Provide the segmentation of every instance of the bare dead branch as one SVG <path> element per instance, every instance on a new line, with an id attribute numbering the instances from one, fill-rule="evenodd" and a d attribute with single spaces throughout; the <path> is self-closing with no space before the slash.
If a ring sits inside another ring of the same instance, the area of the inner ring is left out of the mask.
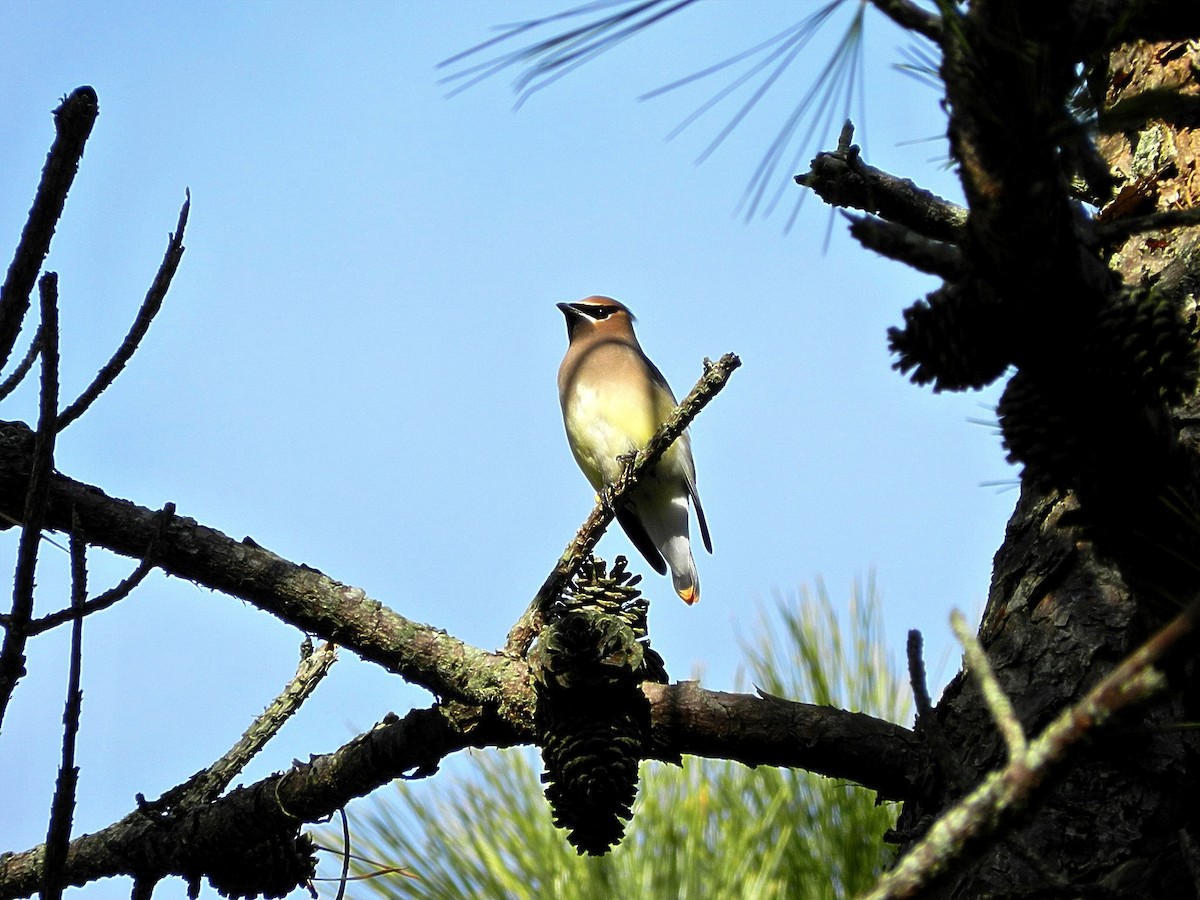
<path id="1" fill-rule="evenodd" d="M 83 150 L 99 112 L 96 92 L 85 85 L 73 91 L 54 112 L 56 132 L 27 221 L 0 292 L 0 369 L 7 362 L 29 307 L 33 286 L 49 249 L 56 225 L 62 213 L 66 197 L 76 174 Z"/>
<path id="2" fill-rule="evenodd" d="M 928 689 L 926 673 L 923 655 L 923 638 L 919 630 L 910 629 L 907 636 L 906 652 L 910 682 L 918 718 L 932 712 L 932 704 Z"/>
<path id="3" fill-rule="evenodd" d="M 73 621 L 108 608 L 127 597 L 144 579 L 154 567 L 153 556 L 154 545 L 158 540 L 167 522 L 175 515 L 175 504 L 168 502 L 158 514 L 159 523 L 149 545 L 135 570 L 118 584 L 91 600 L 47 615 L 34 620 L 29 625 L 27 629 L 29 636 L 34 636 L 69 621 Z M 0 625 L 4 620 L 0 618 Z"/>
<path id="4" fill-rule="evenodd" d="M 848 121 L 843 129 L 836 151 L 821 152 L 812 160 L 810 172 L 795 176 L 796 183 L 809 188 L 832 206 L 859 209 L 904 226 L 927 238 L 956 244 L 960 239 L 967 220 L 967 210 L 916 186 L 912 181 L 891 175 L 861 162 L 859 146 L 852 144 L 853 126 Z"/>
<path id="5" fill-rule="evenodd" d="M 715 363 L 706 360 L 704 374 L 646 445 L 626 467 L 623 475 L 598 502 L 562 555 L 522 616 L 509 632 L 503 653 L 514 658 L 522 658 L 541 628 L 543 609 L 559 595 L 583 561 L 591 552 L 614 517 L 614 510 L 621 508 L 645 473 L 649 471 L 698 414 L 720 391 L 741 362 L 735 354 L 727 353 Z"/>
<path id="6" fill-rule="evenodd" d="M 9 624 L 0 653 L 0 724 L 16 683 L 25 673 L 25 644 L 28 636 L 27 627 L 32 617 L 35 569 L 43 524 L 46 516 L 53 465 L 56 432 L 54 428 L 58 398 L 58 317 L 57 274 L 47 272 L 40 281 L 40 294 L 42 346 L 40 354 L 42 379 L 38 428 L 34 439 L 27 483 L 21 495 L 20 506 L 22 523 Z"/>
<path id="7" fill-rule="evenodd" d="M 59 416 L 57 428 L 60 432 L 82 415 L 99 396 L 117 377 L 136 351 L 161 307 L 185 249 L 182 242 L 190 208 L 190 191 L 187 191 L 175 232 L 171 234 L 165 256 L 128 333 L 119 348 L 102 368 L 93 381 Z"/>
<path id="8" fill-rule="evenodd" d="M 906 226 L 869 216 L 857 216 L 843 213 L 850 222 L 850 233 L 865 248 L 924 272 L 949 281 L 957 280 L 965 274 L 965 263 L 960 252 L 954 245 L 922 236 Z"/>
<path id="9" fill-rule="evenodd" d="M 915 32 L 940 45 L 944 35 L 942 20 L 939 16 L 926 10 L 907 0 L 870 0 L 873 6 L 902 28 Z"/>
<path id="10" fill-rule="evenodd" d="M 1165 679 L 1153 666 L 1182 639 L 1193 631 L 1200 616 L 1200 604 L 1193 603 L 1133 652 L 1075 704 L 1065 709 L 1002 769 L 987 776 L 975 790 L 939 818 L 921 841 L 914 845 L 891 871 L 885 874 L 862 900 L 884 900 L 912 897 L 962 851 L 970 840 L 997 829 L 1002 817 L 1023 805 L 1072 746 L 1096 731 L 1117 712 L 1139 702 L 1165 686 Z"/>
<path id="11" fill-rule="evenodd" d="M 80 687 L 82 648 L 82 617 L 77 617 L 73 622 L 67 697 L 64 718 L 63 754 L 52 804 L 47 836 L 41 895 L 44 900 L 58 900 L 63 893 L 62 873 L 70 840 L 79 769 L 75 765 L 75 752 L 81 714 L 82 694 Z M 73 607 L 80 607 L 86 598 L 87 588 L 86 543 L 77 527 L 72 533 L 70 545 L 71 571 L 71 598 Z"/>
<path id="12" fill-rule="evenodd" d="M 40 349 L 41 325 L 35 334 L 25 356 L 14 370 L 0 385 L 0 400 L 4 399 L 18 387 L 31 369 Z"/>

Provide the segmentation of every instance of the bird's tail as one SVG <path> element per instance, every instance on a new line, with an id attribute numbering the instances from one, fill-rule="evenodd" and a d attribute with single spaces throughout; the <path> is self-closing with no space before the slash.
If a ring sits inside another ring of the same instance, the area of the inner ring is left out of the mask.
<path id="1" fill-rule="evenodd" d="M 684 602 L 691 605 L 699 601 L 700 587 L 689 539 L 689 507 L 687 495 L 673 497 L 668 503 L 656 506 L 662 517 L 650 516 L 643 518 L 646 529 L 671 571 L 673 587 Z"/>

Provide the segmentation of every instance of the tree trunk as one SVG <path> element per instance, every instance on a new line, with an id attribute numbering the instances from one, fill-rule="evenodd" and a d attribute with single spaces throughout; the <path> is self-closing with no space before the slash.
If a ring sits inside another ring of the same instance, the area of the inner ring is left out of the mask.
<path id="1" fill-rule="evenodd" d="M 1188 725 L 1200 719 L 1200 687 L 1194 642 L 1174 653 L 1167 691 L 1114 721 L 1074 755 L 1000 834 L 972 849 L 924 897 L 1197 897 L 1200 893 L 1200 738 Z M 1072 520 L 1081 502 L 1073 491 L 1040 489 L 1024 478 L 1022 493 L 998 553 L 979 637 L 1028 734 L 1034 734 L 1065 706 L 1076 701 L 1174 609 L 1155 590 L 1131 590 L 1119 566 L 1107 557 Z M 1200 140 L 1195 103 L 1200 47 L 1194 42 L 1124 46 L 1110 56 L 1107 108 L 1118 114 L 1124 106 L 1140 116 L 1127 130 L 1111 131 L 1099 143 L 1118 179 L 1118 190 L 1099 220 L 1191 207 L 1200 199 Z M 932 817 L 1005 761 L 1005 749 L 973 676 L 960 673 L 947 688 L 932 721 L 917 724 L 942 749 L 924 802 L 908 802 L 897 831 L 905 841 L 921 834 Z M 1200 227 L 1145 232 L 1131 237 L 1112 252 L 1108 263 L 1126 285 L 1154 285 L 1191 317 L 1200 288 Z M 1192 469 L 1200 476 L 1200 400 L 1194 395 L 1175 412 Z M 1155 89 L 1182 85 L 1182 96 L 1145 115 Z"/>

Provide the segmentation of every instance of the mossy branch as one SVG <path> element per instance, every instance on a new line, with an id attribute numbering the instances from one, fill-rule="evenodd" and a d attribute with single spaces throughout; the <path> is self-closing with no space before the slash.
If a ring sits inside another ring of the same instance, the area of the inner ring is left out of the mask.
<path id="1" fill-rule="evenodd" d="M 1170 649 L 1194 631 L 1200 618 L 1200 603 L 1194 603 L 1146 641 L 1076 703 L 1063 710 L 1036 738 L 1026 743 L 1008 738 L 1010 757 L 1008 765 L 986 777 L 972 792 L 942 815 L 923 838 L 860 900 L 884 900 L 917 896 L 923 887 L 964 851 L 967 842 L 997 829 L 1006 815 L 1021 807 L 1074 745 L 1091 735 L 1117 712 L 1143 700 L 1165 686 L 1165 677 L 1153 667 Z M 991 672 L 986 666 L 975 671 Z"/>

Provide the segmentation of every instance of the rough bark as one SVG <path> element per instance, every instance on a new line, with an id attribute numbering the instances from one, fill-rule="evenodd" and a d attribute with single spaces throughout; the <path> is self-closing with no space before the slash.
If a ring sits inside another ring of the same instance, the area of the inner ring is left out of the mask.
<path id="1" fill-rule="evenodd" d="M 1188 862 L 1200 840 L 1200 738 L 1184 726 L 1200 713 L 1200 686 L 1193 642 L 1167 671 L 1172 689 L 1149 706 L 1127 716 L 1082 752 L 1006 829 L 1000 841 L 981 843 L 923 897 L 1034 897 L 1039 896 L 1198 897 L 1196 877 Z M 1026 483 L 998 554 L 980 638 L 1027 731 L 1035 730 L 1097 682 L 1161 619 L 1173 601 L 1146 583 L 1131 591 L 1125 567 L 1100 550 L 1076 524 L 1083 499 L 1073 491 L 1047 490 Z M 1185 101 L 1172 119 L 1158 116 L 1107 135 L 1100 145 L 1118 180 L 1118 192 L 1101 218 L 1193 206 L 1200 197 L 1196 187 L 1200 121 Z M 933 722 L 919 723 L 918 734 L 937 728 L 947 749 L 924 801 L 906 803 L 899 830 L 906 839 L 922 832 L 928 820 L 1004 760 L 1004 746 L 982 701 L 977 681 L 960 674 L 946 690 Z M 1200 284 L 1200 229 L 1192 227 L 1136 235 L 1106 254 L 1110 270 L 1126 285 L 1154 284 L 1190 315 Z M 1111 56 L 1109 107 L 1165 85 L 1185 85 L 1184 94 L 1194 96 L 1200 56 L 1194 43 L 1119 47 Z M 1044 253 L 992 281 L 1005 290 L 1021 289 L 1020 278 L 1054 277 L 1072 264 Z M 981 177 L 973 207 L 991 211 L 977 226 L 989 229 L 986 252 L 995 261 L 993 234 L 1013 229 Z M 1193 484 L 1200 474 L 1195 425 L 1198 402 L 1195 394 L 1176 410 Z M 1072 243 L 1060 213 L 1051 213 L 1030 230 L 1060 249 Z M 981 129 L 962 123 L 964 144 L 977 140 Z M 1090 277 L 1074 285 L 1081 296 L 1098 284 Z M 1045 178 L 1054 177 L 1054 160 L 1043 160 Z M 1061 287 L 1058 282 L 1043 286 L 1051 295 Z M 995 172 L 997 167 L 984 161 L 980 171 Z M 1045 292 L 1038 302 L 1054 303 Z"/>

